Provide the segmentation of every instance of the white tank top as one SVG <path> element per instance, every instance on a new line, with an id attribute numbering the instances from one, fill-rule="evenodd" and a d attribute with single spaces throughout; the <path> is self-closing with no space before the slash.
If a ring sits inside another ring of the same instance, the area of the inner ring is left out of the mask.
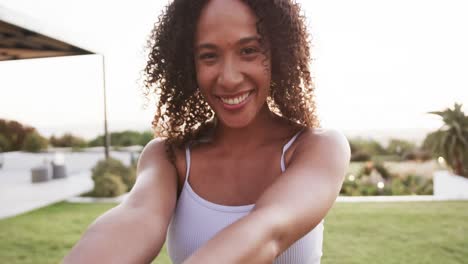
<path id="1" fill-rule="evenodd" d="M 254 204 L 239 206 L 229 206 L 217 204 L 206 200 L 198 195 L 191 187 L 188 180 L 190 169 L 190 150 L 188 145 L 186 148 L 186 161 L 187 167 L 184 185 L 177 203 L 175 211 L 168 228 L 167 239 L 167 246 L 168 252 L 173 264 L 180 264 L 221 230 L 249 213 L 253 209 Z M 323 219 L 314 229 L 293 244 L 279 256 L 275 259 L 274 264 L 319 264 L 322 253 L 323 231 Z M 299 131 L 283 148 L 280 164 L 283 173 L 285 170 L 284 154 L 295 140 L 301 131 Z"/>

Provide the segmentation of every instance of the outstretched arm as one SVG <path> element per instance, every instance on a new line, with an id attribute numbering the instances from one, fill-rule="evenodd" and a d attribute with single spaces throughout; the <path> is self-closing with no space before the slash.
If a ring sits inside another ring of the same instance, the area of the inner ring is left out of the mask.
<path id="1" fill-rule="evenodd" d="M 89 228 L 81 239 L 64 259 L 64 263 L 149 263 L 156 257 L 165 241 L 167 227 L 176 204 L 177 181 L 175 168 L 166 157 L 164 143 L 153 140 L 144 148 L 139 161 L 137 171 L 137 181 L 128 198 L 122 203 L 98 218 Z"/>
<path id="2" fill-rule="evenodd" d="M 262 195 L 257 202 L 253 211 L 243 218 L 224 229 L 191 256 L 184 264 L 209 264 L 213 263 L 244 264 L 270 263 L 286 249 L 320 223 L 332 206 L 338 195 L 349 163 L 350 153 L 349 145 L 345 137 L 340 133 L 333 131 L 307 130 L 300 138 L 297 147 L 292 156 L 287 170 Z"/>

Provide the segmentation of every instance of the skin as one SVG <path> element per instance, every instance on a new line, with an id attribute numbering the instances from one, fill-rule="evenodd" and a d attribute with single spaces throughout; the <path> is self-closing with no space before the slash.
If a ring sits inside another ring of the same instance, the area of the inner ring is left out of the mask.
<path id="1" fill-rule="evenodd" d="M 269 111 L 266 107 L 265 102 L 268 95 L 271 79 L 269 53 L 266 58 L 262 51 L 262 47 L 259 42 L 260 37 L 256 29 L 256 17 L 246 5 L 241 5 L 236 1 L 214 1 L 209 3 L 207 7 L 202 10 L 197 26 L 195 41 L 195 63 L 199 88 L 207 101 L 223 125 L 230 128 L 239 128 L 243 130 L 257 118 L 265 118 Z M 250 102 L 239 111 L 226 111 L 219 97 L 233 97 L 247 91 L 253 91 L 249 98 Z"/>
<path id="2" fill-rule="evenodd" d="M 195 42 L 195 61 L 199 88 L 207 101 L 214 110 L 219 121 L 211 141 L 191 148 L 192 162 L 189 181 L 195 192 L 205 199 L 214 203 L 234 206 L 239 205 L 256 204 L 251 213 L 221 231 L 193 254 L 185 263 L 244 263 L 270 263 L 292 244 L 319 224 L 332 206 L 340 190 L 350 158 L 349 144 L 341 133 L 331 130 L 305 129 L 285 155 L 287 170 L 282 174 L 279 164 L 282 147 L 301 127 L 271 113 L 266 104 L 271 79 L 269 54 L 263 55 L 260 51 L 262 46 L 254 39 L 258 37 L 255 26 L 256 17 L 246 5 L 239 1 L 211 0 L 203 10 L 198 23 Z M 164 152 L 164 143 L 153 139 L 143 150 L 137 169 L 137 181 L 127 200 L 96 220 L 65 259 L 63 263 L 148 263 L 158 254 L 165 240 L 167 228 L 176 205 L 177 197 L 185 180 L 186 163 L 183 150 L 176 150 L 175 166 L 171 164 Z M 246 91 L 253 91 L 243 108 L 233 111 L 224 108 L 219 96 L 231 97 Z"/>
<path id="3" fill-rule="evenodd" d="M 311 129 L 304 131 L 285 157 L 289 168 L 283 175 L 277 166 L 271 166 L 272 161 L 279 161 L 282 146 L 298 128 L 271 113 L 265 104 L 269 91 L 271 76 L 270 72 L 265 73 L 265 68 L 269 69 L 270 60 L 261 55 L 261 47 L 257 41 L 242 43 L 242 40 L 256 35 L 255 23 L 257 19 L 248 6 L 238 1 L 212 0 L 202 11 L 197 27 L 195 47 L 210 47 L 196 50 L 197 79 L 202 93 L 215 112 L 220 122 L 212 142 L 192 149 L 193 163 L 191 170 L 190 184 L 199 195 L 208 200 L 219 204 L 230 205 L 242 205 L 255 203 L 255 207 L 250 214 L 221 231 L 188 259 L 184 263 L 219 263 L 219 259 L 223 258 L 223 263 L 272 263 L 274 259 L 292 244 L 315 227 L 323 219 L 338 195 L 349 160 L 350 153 L 348 144 L 343 135 L 334 131 Z M 254 90 L 251 100 L 239 111 L 230 111 L 223 108 L 219 96 L 239 93 L 250 89 Z M 183 182 L 185 175 L 179 167 L 179 186 Z M 183 160 L 183 156 L 180 152 L 178 160 Z"/>

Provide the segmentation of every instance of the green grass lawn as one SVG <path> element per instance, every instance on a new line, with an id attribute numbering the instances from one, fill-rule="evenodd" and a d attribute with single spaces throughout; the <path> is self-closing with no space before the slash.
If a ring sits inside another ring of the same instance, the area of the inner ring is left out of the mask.
<path id="1" fill-rule="evenodd" d="M 325 220 L 324 249 L 323 264 L 349 263 L 409 263 L 413 264 L 424 263 L 468 263 L 468 202 L 426 202 L 412 203 L 337 203 Z M 112 204 L 81 204 L 59 203 L 54 205 L 12 218 L 0 220 L 0 263 L 32 263 L 36 264 L 47 263 L 59 263 L 62 258 L 79 238 L 81 234 L 96 217 L 113 206 Z M 153 263 L 162 264 L 170 264 L 165 248 L 160 255 Z"/>

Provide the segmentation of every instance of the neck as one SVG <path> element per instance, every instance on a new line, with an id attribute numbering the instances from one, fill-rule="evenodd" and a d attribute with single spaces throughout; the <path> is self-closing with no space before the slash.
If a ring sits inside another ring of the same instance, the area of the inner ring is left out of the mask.
<path id="1" fill-rule="evenodd" d="M 256 117 L 248 126 L 240 128 L 231 128 L 219 123 L 215 131 L 214 139 L 221 146 L 230 149 L 231 152 L 244 151 L 254 148 L 262 144 L 262 138 L 265 138 L 265 135 L 269 135 L 275 127 L 277 119 L 276 115 L 270 111 L 266 104 L 265 105 L 256 116 Z"/>

